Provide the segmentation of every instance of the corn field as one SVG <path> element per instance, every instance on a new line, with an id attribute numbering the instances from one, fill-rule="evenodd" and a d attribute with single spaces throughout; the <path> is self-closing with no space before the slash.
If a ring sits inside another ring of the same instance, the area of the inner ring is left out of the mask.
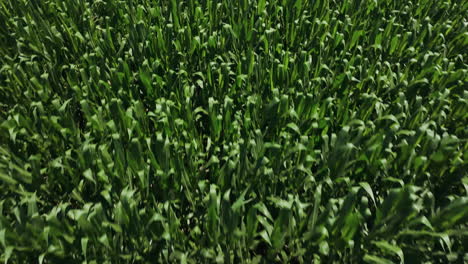
<path id="1" fill-rule="evenodd" d="M 294 0 L 161 0 L 0 0 L 0 263 L 184 263 L 468 263 L 468 1 L 460 0 Z"/>

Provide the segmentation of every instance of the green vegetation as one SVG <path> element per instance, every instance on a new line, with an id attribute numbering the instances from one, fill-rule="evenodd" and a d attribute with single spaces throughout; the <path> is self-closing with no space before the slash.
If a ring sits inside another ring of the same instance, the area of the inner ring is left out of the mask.
<path id="1" fill-rule="evenodd" d="M 468 261 L 468 1 L 316 0 L 162 1 L 124 0 L 1 0 L 0 9 L 0 261 L 6 263 L 408 263 L 462 263 Z"/>

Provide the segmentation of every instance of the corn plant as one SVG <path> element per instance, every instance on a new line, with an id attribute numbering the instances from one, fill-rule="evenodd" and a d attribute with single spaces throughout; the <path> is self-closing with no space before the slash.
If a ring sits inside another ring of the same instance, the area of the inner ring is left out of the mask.
<path id="1" fill-rule="evenodd" d="M 0 5 L 0 260 L 4 263 L 449 263 L 468 262 L 468 1 L 458 0 L 427 1 L 355 0 L 247 0 L 231 1 L 69 0 L 1 0 Z"/>

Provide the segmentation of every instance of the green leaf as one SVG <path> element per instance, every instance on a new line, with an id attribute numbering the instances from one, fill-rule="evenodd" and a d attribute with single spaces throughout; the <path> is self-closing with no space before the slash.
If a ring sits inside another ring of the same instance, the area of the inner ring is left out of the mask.
<path id="1" fill-rule="evenodd" d="M 393 264 L 393 262 L 387 259 L 379 257 L 372 255 L 366 254 L 363 258 L 366 263 L 375 264 Z"/>
<path id="2" fill-rule="evenodd" d="M 384 240 L 380 241 L 373 241 L 372 243 L 374 244 L 382 250 L 386 252 L 396 254 L 400 259 L 400 263 L 405 263 L 404 260 L 404 255 L 402 249 L 399 247 L 391 244 L 386 241 L 382 241 Z"/>
<path id="3" fill-rule="evenodd" d="M 265 8 L 266 2 L 266 0 L 258 0 L 257 9 L 257 14 L 262 14 Z"/>
<path id="4" fill-rule="evenodd" d="M 362 30 L 357 30 L 359 31 L 355 31 L 352 36 L 349 48 L 351 49 L 355 46 L 359 39 L 364 33 L 364 31 Z"/>
<path id="5" fill-rule="evenodd" d="M 14 250 L 14 247 L 10 246 L 8 246 L 5 248 L 4 255 L 4 261 L 5 259 L 4 263 L 7 264 Z"/>
<path id="6" fill-rule="evenodd" d="M 85 237 L 83 238 L 81 238 L 81 244 L 82 252 L 85 257 L 86 260 L 87 258 L 87 248 L 89 239 Z"/>
<path id="7" fill-rule="evenodd" d="M 151 95 L 153 93 L 153 89 L 151 79 L 148 73 L 144 71 L 140 70 L 139 76 L 141 81 L 146 89 L 147 94 Z"/>
<path id="8" fill-rule="evenodd" d="M 6 230 L 7 229 L 4 229 L 0 230 L 0 243 L 5 249 L 6 247 L 5 236 Z"/>
<path id="9" fill-rule="evenodd" d="M 375 199 L 371 186 L 370 187 L 369 183 L 365 182 L 360 182 L 359 185 L 368 193 L 372 200 L 375 206 L 377 205 Z"/>

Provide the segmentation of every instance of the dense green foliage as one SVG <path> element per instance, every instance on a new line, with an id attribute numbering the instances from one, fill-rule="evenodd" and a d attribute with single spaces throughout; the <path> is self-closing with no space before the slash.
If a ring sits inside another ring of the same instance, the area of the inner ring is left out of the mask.
<path id="1" fill-rule="evenodd" d="M 82 0 L 1 0 L 0 11 L 0 261 L 7 263 L 396 263 L 462 263 L 468 260 L 468 30 L 468 1 L 317 0 L 161 1 L 139 0 L 86 1 Z"/>

